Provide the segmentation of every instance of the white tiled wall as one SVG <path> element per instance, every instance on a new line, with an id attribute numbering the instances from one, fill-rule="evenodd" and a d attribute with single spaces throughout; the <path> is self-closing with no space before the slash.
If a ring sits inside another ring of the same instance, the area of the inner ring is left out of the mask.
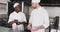
<path id="1" fill-rule="evenodd" d="M 45 8 L 48 12 L 50 17 L 60 16 L 60 7 L 45 7 Z"/>
<path id="2" fill-rule="evenodd" d="M 55 16 L 59 16 L 60 17 L 60 7 L 45 7 L 46 10 L 46 9 L 50 17 L 55 17 Z M 59 26 L 60 26 L 60 21 L 59 21 Z M 60 19 L 59 20 L 60 20 Z"/>

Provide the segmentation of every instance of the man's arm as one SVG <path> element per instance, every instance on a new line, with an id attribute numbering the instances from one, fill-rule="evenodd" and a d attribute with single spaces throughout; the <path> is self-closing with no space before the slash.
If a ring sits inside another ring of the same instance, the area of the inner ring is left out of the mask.
<path id="1" fill-rule="evenodd" d="M 42 29 L 44 29 L 44 26 L 42 25 L 38 26 L 36 26 L 31 29 L 32 31 L 36 31 Z"/>
<path id="2" fill-rule="evenodd" d="M 45 12 L 44 15 L 43 19 L 44 19 L 43 25 L 45 29 L 49 27 L 49 17 L 47 12 Z"/>
<path id="3" fill-rule="evenodd" d="M 19 22 L 22 24 L 26 24 L 28 22 L 22 21 L 24 22 Z"/>
<path id="4" fill-rule="evenodd" d="M 22 19 L 23 19 L 21 23 L 23 24 L 27 23 L 26 17 L 24 13 L 23 13 L 22 17 L 23 15 Z"/>
<path id="5" fill-rule="evenodd" d="M 29 23 L 27 27 L 28 30 L 31 30 L 32 28 L 32 24 Z"/>
<path id="6" fill-rule="evenodd" d="M 16 22 L 15 21 L 14 19 L 13 21 L 13 16 L 15 16 L 11 13 L 9 17 L 8 24 L 11 25 Z"/>
<path id="7" fill-rule="evenodd" d="M 18 22 L 17 25 L 24 24 L 28 23 L 24 21 L 22 22 Z"/>
<path id="8" fill-rule="evenodd" d="M 14 22 L 15 24 L 15 21 L 11 21 L 7 24 L 12 25 Z"/>
<path id="9" fill-rule="evenodd" d="M 44 29 L 44 26 L 42 25 L 35 28 L 39 29 Z"/>

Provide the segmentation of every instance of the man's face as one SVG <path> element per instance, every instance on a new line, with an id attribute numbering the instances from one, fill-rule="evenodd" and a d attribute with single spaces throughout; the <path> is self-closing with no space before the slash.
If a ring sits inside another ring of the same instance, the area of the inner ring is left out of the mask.
<path id="1" fill-rule="evenodd" d="M 32 3 L 32 7 L 35 9 L 37 7 L 37 3 Z"/>
<path id="2" fill-rule="evenodd" d="M 15 7 L 15 11 L 18 12 L 20 11 L 20 5 L 18 5 Z"/>

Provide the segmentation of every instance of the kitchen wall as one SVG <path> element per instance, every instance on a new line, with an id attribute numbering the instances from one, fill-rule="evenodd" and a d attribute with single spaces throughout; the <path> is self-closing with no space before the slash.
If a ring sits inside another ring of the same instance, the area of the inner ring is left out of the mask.
<path id="1" fill-rule="evenodd" d="M 8 2 L 11 0 L 0 0 L 0 17 L 3 17 L 7 16 L 8 10 Z"/>
<path id="2" fill-rule="evenodd" d="M 45 8 L 47 11 L 50 17 L 60 16 L 60 7 L 45 7 Z"/>
<path id="3" fill-rule="evenodd" d="M 0 0 L 0 14 L 7 14 L 8 10 L 8 2 L 11 0 Z M 6 5 L 5 6 L 5 4 L 6 4 Z"/>
<path id="4" fill-rule="evenodd" d="M 0 0 L 0 2 L 7 2 L 11 0 L 9 0 Z"/>
<path id="5" fill-rule="evenodd" d="M 52 17 L 59 16 L 60 17 L 60 11 L 60 7 L 45 7 L 45 8 L 47 11 L 50 17 Z M 59 19 L 59 27 L 60 25 L 60 18 Z"/>

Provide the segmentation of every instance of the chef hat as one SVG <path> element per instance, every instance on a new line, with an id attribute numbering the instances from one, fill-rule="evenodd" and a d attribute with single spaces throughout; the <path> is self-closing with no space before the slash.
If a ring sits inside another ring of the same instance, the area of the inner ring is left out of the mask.
<path id="1" fill-rule="evenodd" d="M 38 3 L 42 0 L 32 0 L 32 3 Z"/>
<path id="2" fill-rule="evenodd" d="M 19 6 L 19 3 L 15 3 L 13 6 L 15 8 L 18 4 Z"/>

